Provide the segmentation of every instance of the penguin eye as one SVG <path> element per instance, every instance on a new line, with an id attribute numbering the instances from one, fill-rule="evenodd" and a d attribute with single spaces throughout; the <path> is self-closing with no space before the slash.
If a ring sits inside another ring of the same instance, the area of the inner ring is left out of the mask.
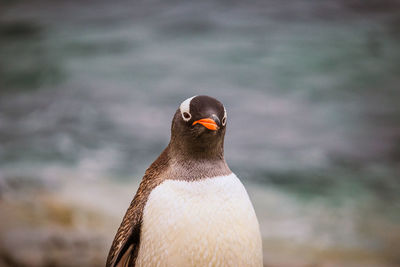
<path id="1" fill-rule="evenodd" d="M 226 125 L 227 117 L 227 113 L 225 107 L 224 108 L 224 116 L 221 122 L 222 122 L 222 125 L 225 126 Z"/>
<path id="2" fill-rule="evenodd" d="M 226 118 L 225 116 L 222 120 L 222 125 L 225 126 L 226 122 Z"/>
<path id="3" fill-rule="evenodd" d="M 191 100 L 196 96 L 192 96 L 194 97 L 189 98 L 182 102 L 180 106 L 180 110 L 183 120 L 187 122 L 188 121 L 190 120 L 192 116 L 190 112 L 190 104 Z"/>
<path id="4" fill-rule="evenodd" d="M 186 121 L 190 120 L 191 116 L 188 112 L 183 112 L 182 115 L 184 120 Z"/>

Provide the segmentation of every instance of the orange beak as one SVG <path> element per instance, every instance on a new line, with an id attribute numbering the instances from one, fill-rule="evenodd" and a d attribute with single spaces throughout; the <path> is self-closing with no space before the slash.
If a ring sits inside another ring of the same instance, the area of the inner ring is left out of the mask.
<path id="1" fill-rule="evenodd" d="M 206 119 L 201 119 L 193 122 L 193 126 L 197 124 L 197 123 L 201 124 L 208 129 L 213 130 L 218 130 L 219 128 L 215 121 L 209 118 L 204 118 Z"/>

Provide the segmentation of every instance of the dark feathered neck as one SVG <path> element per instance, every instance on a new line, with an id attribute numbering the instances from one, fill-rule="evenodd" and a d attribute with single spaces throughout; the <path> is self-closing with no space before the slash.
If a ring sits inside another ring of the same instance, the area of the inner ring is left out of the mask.
<path id="1" fill-rule="evenodd" d="M 231 172 L 223 156 L 223 151 L 222 149 L 217 153 L 210 154 L 210 151 L 205 151 L 201 150 L 197 151 L 192 150 L 188 151 L 177 149 L 177 147 L 170 143 L 163 153 L 164 153 L 168 160 L 168 165 L 166 178 L 176 180 L 187 180 L 191 181 L 200 179 L 226 175 L 229 175 Z"/>

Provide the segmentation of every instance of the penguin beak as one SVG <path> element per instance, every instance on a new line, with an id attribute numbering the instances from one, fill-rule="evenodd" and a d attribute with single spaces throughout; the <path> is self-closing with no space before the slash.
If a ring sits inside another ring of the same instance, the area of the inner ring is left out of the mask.
<path id="1" fill-rule="evenodd" d="M 219 127 L 215 121 L 216 120 L 214 120 L 210 118 L 205 118 L 193 122 L 192 126 L 196 125 L 198 123 L 202 125 L 208 129 L 210 130 L 214 130 L 214 131 L 219 129 Z"/>

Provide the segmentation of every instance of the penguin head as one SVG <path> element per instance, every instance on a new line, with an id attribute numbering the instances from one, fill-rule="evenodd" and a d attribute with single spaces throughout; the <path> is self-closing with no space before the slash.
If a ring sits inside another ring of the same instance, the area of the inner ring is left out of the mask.
<path id="1" fill-rule="evenodd" d="M 227 119 L 227 113 L 223 104 L 219 101 L 209 96 L 201 95 L 199 96 L 194 96 L 183 101 L 176 112 L 172 122 L 171 137 L 171 141 L 174 141 L 179 147 L 184 147 L 187 151 L 196 153 L 209 152 L 219 152 L 223 153 L 223 144 Z"/>

